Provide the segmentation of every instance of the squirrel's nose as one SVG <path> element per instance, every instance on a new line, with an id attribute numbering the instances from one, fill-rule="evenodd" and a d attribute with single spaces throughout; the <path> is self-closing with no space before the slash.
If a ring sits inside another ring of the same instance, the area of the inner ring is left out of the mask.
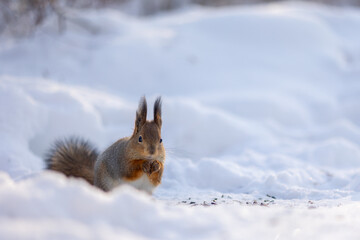
<path id="1" fill-rule="evenodd" d="M 155 146 L 150 146 L 149 148 L 149 152 L 151 155 L 155 153 Z"/>

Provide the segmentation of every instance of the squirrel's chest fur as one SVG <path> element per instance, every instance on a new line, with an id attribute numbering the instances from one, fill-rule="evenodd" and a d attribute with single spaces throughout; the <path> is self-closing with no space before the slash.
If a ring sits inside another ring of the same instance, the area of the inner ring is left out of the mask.
<path id="1" fill-rule="evenodd" d="M 140 190 L 143 190 L 149 193 L 152 193 L 155 187 L 156 187 L 160 184 L 161 176 L 163 169 L 163 164 L 159 162 L 159 169 L 156 169 L 156 171 L 151 171 L 151 164 L 146 160 L 133 160 L 128 163 L 127 166 L 128 167 L 126 175 L 122 177 L 122 180 L 126 183 Z"/>
<path id="2" fill-rule="evenodd" d="M 144 173 L 138 178 L 134 180 L 125 180 L 126 183 L 136 188 L 137 189 L 145 191 L 151 194 L 155 188 L 156 187 L 152 182 L 147 174 Z"/>

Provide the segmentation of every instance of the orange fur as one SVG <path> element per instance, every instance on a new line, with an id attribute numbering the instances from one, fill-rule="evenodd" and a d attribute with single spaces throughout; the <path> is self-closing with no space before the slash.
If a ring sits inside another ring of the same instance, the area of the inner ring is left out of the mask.
<path id="1" fill-rule="evenodd" d="M 144 172 L 143 171 L 143 167 L 145 160 L 133 160 L 128 163 L 127 168 L 126 175 L 122 178 L 127 181 L 132 181 L 136 180 L 142 176 Z"/>
<path id="2" fill-rule="evenodd" d="M 126 176 L 123 177 L 124 180 L 129 181 L 134 181 L 141 177 L 144 173 L 148 175 L 150 181 L 154 186 L 158 186 L 161 182 L 161 179 L 163 171 L 163 165 L 161 162 L 157 161 L 153 161 L 153 162 L 146 160 L 133 160 L 129 162 Z"/>

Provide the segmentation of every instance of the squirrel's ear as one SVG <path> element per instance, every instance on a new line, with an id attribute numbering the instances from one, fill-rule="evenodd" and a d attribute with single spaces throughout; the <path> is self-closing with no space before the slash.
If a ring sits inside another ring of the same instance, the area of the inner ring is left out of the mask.
<path id="1" fill-rule="evenodd" d="M 155 102 L 154 107 L 154 121 L 159 127 L 160 129 L 162 125 L 161 112 L 161 103 L 162 105 L 161 97 L 158 97 Z"/>
<path id="2" fill-rule="evenodd" d="M 140 100 L 138 108 L 136 113 L 135 128 L 134 132 L 135 134 L 139 132 L 142 126 L 145 124 L 147 115 L 147 104 L 145 96 L 143 96 Z"/>

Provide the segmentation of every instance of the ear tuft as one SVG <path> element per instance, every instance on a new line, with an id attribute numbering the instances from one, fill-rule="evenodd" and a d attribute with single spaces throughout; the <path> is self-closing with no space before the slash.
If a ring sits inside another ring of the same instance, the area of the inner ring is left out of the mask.
<path id="1" fill-rule="evenodd" d="M 143 96 L 140 100 L 138 108 L 136 113 L 135 128 L 134 132 L 135 134 L 139 132 L 142 126 L 145 124 L 147 115 L 147 104 L 145 96 Z"/>
<path id="2" fill-rule="evenodd" d="M 161 114 L 161 108 L 162 102 L 161 97 L 158 97 L 155 102 L 154 105 L 154 122 L 161 128 L 162 123 Z"/>
<path id="3" fill-rule="evenodd" d="M 140 100 L 139 105 L 137 110 L 137 114 L 138 114 L 146 119 L 147 111 L 147 102 L 145 96 L 143 96 Z"/>

